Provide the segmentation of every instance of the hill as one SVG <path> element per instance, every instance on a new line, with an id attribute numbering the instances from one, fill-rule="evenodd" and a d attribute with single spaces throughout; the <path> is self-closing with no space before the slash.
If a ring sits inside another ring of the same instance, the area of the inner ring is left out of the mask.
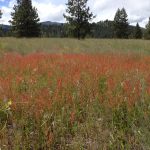
<path id="1" fill-rule="evenodd" d="M 46 22 L 41 22 L 42 25 L 47 25 L 45 26 L 54 25 L 60 25 L 64 23 L 55 22 L 49 21 L 44 21 Z"/>

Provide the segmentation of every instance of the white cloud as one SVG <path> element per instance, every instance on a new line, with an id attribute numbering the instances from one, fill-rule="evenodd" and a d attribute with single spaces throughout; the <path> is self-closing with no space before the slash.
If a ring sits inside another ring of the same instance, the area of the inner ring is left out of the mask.
<path id="1" fill-rule="evenodd" d="M 113 20 L 114 18 L 115 13 L 118 8 L 122 8 L 123 7 L 127 10 L 129 22 L 132 24 L 136 24 L 137 22 L 141 23 L 139 24 L 144 27 L 147 22 L 148 18 L 149 16 L 150 18 L 150 0 L 116 0 L 89 0 L 89 5 L 91 8 L 91 10 L 98 16 L 93 20 L 96 21 L 108 19 Z"/>
<path id="2" fill-rule="evenodd" d="M 62 22 L 64 21 L 63 16 L 64 11 L 65 13 L 65 5 L 62 4 L 56 5 L 47 0 L 40 2 L 42 1 L 34 0 L 33 3 L 33 5 L 37 8 L 40 18 L 41 21 L 55 21 Z"/>
<path id="3" fill-rule="evenodd" d="M 10 16 L 11 8 L 3 6 L 2 8 L 1 6 L 2 14 L 3 12 L 2 19 L 1 18 L 0 23 L 4 24 L 8 24 L 9 19 L 10 21 Z"/>
<path id="4" fill-rule="evenodd" d="M 11 17 L 10 15 L 14 5 L 16 1 L 17 0 L 11 0 L 8 5 L 9 6 L 2 6 L 1 8 L 3 15 L 2 16 L 2 20 L 1 18 L 0 23 L 5 24 L 9 24 L 9 19 L 10 21 Z M 3 0 L 4 1 L 6 0 Z M 2 1 L 2 0 L 1 0 L 1 1 Z"/>
<path id="5" fill-rule="evenodd" d="M 139 22 L 141 26 L 143 26 L 144 27 L 148 20 L 148 18 L 150 15 L 150 0 L 104 0 L 89 0 L 88 5 L 90 6 L 91 10 L 96 16 L 96 17 L 93 21 L 97 22 L 98 21 L 108 19 L 113 20 L 116 10 L 119 8 L 125 7 L 127 11 L 128 15 L 129 21 L 131 24 L 136 24 L 136 22 Z M 58 0 L 57 1 L 57 3 L 51 0 L 33 0 L 33 4 L 38 10 L 39 16 L 41 21 L 53 21 L 64 22 L 63 13 L 65 13 L 65 9 L 66 7 L 64 3 L 65 2 L 58 2 Z M 8 24 L 8 20 L 10 20 L 11 19 L 10 14 L 12 10 L 14 3 L 15 5 L 16 0 L 10 0 L 9 5 L 7 6 L 2 6 L 3 16 L 1 22 L 3 21 L 4 24 Z M 0 1 L 4 1 L 5 0 L 0 0 Z"/>
<path id="6" fill-rule="evenodd" d="M 63 13 L 65 12 L 65 8 L 66 8 L 64 4 L 62 4 L 56 5 L 51 2 L 48 0 L 42 0 L 44 1 L 38 0 L 33 0 L 33 6 L 35 6 L 37 8 L 39 16 L 41 21 L 53 21 L 64 22 Z M 13 10 L 13 7 L 16 2 L 16 0 L 11 0 L 8 5 L 9 6 L 3 6 L 1 7 L 3 14 L 2 18 L 0 22 L 4 24 L 9 24 L 8 22 L 11 18 L 11 16 L 10 15 Z"/>

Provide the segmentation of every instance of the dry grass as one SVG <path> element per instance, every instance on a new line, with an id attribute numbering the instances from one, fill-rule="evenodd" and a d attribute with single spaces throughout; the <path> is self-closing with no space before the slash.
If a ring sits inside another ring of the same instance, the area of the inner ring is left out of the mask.
<path id="1" fill-rule="evenodd" d="M 106 52 L 117 53 L 115 52 L 124 53 L 132 53 L 130 52 L 141 54 L 150 54 L 150 41 L 142 40 L 130 40 L 104 39 L 89 39 L 78 41 L 80 40 L 72 39 L 68 39 L 52 38 L 26 39 L 6 38 L 0 38 L 0 50 L 4 52 L 17 52 L 23 54 L 28 54 L 32 52 L 43 51 L 43 52 L 54 53 L 101 53 Z"/>

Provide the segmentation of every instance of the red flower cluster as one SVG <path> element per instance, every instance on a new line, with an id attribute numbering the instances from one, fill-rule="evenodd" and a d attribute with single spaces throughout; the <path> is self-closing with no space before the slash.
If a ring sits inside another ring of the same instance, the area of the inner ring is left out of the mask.
<path id="1" fill-rule="evenodd" d="M 0 58 L 0 99 L 2 100 L 6 98 L 8 99 L 12 99 L 14 108 L 18 107 L 30 107 L 33 111 L 33 108 L 41 113 L 45 109 L 50 109 L 55 102 L 59 102 L 61 106 L 61 104 L 67 104 L 73 107 L 74 100 L 77 100 L 82 103 L 85 101 L 93 101 L 94 99 L 98 99 L 101 101 L 108 100 L 109 105 L 113 105 L 117 104 L 122 101 L 126 100 L 131 105 L 141 98 L 143 94 L 150 95 L 150 56 L 145 56 L 104 54 L 55 54 L 36 53 L 25 56 L 22 56 L 18 54 L 6 54 Z M 74 116 L 72 112 L 72 118 Z"/>

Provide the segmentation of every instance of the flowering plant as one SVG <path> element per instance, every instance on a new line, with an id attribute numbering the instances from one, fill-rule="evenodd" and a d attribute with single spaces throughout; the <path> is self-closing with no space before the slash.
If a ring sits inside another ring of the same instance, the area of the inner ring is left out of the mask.
<path id="1" fill-rule="evenodd" d="M 4 130 L 4 128 L 5 128 L 7 123 L 8 117 L 10 113 L 12 103 L 11 99 L 9 100 L 4 100 L 2 101 L 1 99 L 0 104 L 0 131 Z"/>

